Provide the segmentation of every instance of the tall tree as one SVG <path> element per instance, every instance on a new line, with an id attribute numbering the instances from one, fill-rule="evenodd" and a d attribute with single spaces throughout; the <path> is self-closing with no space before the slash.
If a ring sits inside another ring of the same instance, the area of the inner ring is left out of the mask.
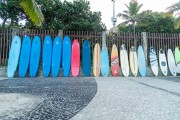
<path id="1" fill-rule="evenodd" d="M 30 28 L 34 28 L 53 29 L 60 29 L 72 31 L 101 31 L 106 29 L 105 25 L 102 23 L 101 18 L 101 13 L 99 12 L 93 12 L 90 10 L 90 6 L 89 2 L 83 0 L 79 0 L 71 2 L 66 1 L 62 2 L 58 0 L 53 0 L 53 2 L 50 1 L 52 0 L 45 0 L 47 1 L 41 0 L 37 0 L 37 3 L 40 7 L 41 5 L 42 12 L 44 16 L 44 22 L 41 27 L 34 26 L 34 24 L 30 21 L 28 21 L 25 27 Z"/>
<path id="2" fill-rule="evenodd" d="M 17 0 L 9 0 L 5 1 L 1 1 L 0 4 L 0 17 L 3 21 L 2 25 L 3 29 L 5 25 L 8 21 L 10 23 L 7 25 L 12 26 L 14 23 L 14 25 L 18 25 L 18 21 L 24 19 L 24 16 L 23 11 L 19 5 Z"/>
<path id="3" fill-rule="evenodd" d="M 121 17 L 126 21 L 121 24 L 125 24 L 132 23 L 133 24 L 134 36 L 134 42 L 136 47 L 135 31 L 135 23 L 137 22 L 138 18 L 139 17 L 137 17 L 140 10 L 143 5 L 144 4 L 140 4 L 135 0 L 131 0 L 129 3 L 129 5 L 125 4 L 125 5 L 127 8 L 127 10 L 125 10 L 121 13 L 118 14 L 117 17 Z"/>
<path id="4" fill-rule="evenodd" d="M 164 17 L 164 14 L 166 13 L 153 12 L 150 10 L 145 11 L 141 12 L 138 16 L 138 21 L 136 23 L 136 32 L 143 32 L 160 33 L 176 33 L 176 32 L 178 33 L 180 29 L 175 29 L 174 26 L 174 22 L 176 19 L 176 18 L 172 16 Z M 119 32 L 133 32 L 133 28 L 132 24 L 127 25 L 123 24 L 119 24 L 117 27 Z"/>
<path id="5" fill-rule="evenodd" d="M 175 25 L 174 23 L 175 28 L 178 28 L 176 29 L 180 28 L 180 1 L 176 3 L 167 8 L 168 12 L 166 15 L 169 16 L 173 16 L 171 15 L 175 14 L 175 16 L 177 19 L 175 21 Z"/>

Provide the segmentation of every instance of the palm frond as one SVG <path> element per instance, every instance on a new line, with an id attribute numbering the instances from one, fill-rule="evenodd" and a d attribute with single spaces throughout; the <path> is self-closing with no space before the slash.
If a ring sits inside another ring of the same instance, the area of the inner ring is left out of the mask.
<path id="1" fill-rule="evenodd" d="M 126 20 L 129 19 L 129 16 L 125 14 L 121 13 L 120 12 L 117 16 L 117 17 L 121 17 Z"/>
<path id="2" fill-rule="evenodd" d="M 35 25 L 40 26 L 44 20 L 44 17 L 36 2 L 33 0 L 20 0 L 20 4 L 24 10 L 27 15 L 28 15 L 30 19 Z"/>

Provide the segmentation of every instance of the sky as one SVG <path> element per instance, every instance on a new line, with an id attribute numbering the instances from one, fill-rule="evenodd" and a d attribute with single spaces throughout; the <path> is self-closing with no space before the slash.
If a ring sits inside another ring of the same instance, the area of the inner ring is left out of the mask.
<path id="1" fill-rule="evenodd" d="M 112 15 L 113 17 L 113 4 L 112 0 L 89 0 L 90 2 L 92 12 L 93 11 L 100 11 L 102 15 L 102 22 L 105 23 L 106 26 L 108 30 L 112 28 L 113 26 L 111 20 Z M 180 0 L 137 0 L 140 4 L 144 4 L 143 5 L 140 11 L 148 10 L 148 9 L 153 11 L 154 12 L 156 11 L 161 12 L 165 12 L 166 10 L 166 8 L 179 1 Z M 129 0 L 115 0 L 115 13 L 116 15 L 124 10 L 126 10 L 126 6 L 123 4 L 127 4 L 131 1 Z M 117 18 L 117 24 L 118 24 L 124 21 L 123 20 L 119 18 Z"/>

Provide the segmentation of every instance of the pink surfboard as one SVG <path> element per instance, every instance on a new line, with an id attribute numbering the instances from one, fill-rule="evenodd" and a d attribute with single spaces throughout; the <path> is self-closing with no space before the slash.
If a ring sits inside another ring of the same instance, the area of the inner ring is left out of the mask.
<path id="1" fill-rule="evenodd" d="M 75 39 L 72 44 L 72 48 L 71 61 L 71 70 L 72 76 L 77 77 L 79 73 L 80 67 L 80 48 L 78 40 Z"/>

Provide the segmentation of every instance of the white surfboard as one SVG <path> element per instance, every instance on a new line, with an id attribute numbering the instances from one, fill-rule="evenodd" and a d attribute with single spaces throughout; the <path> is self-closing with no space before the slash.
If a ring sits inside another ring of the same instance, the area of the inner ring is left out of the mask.
<path id="1" fill-rule="evenodd" d="M 167 62 L 165 52 L 163 49 L 160 49 L 159 52 L 159 62 L 161 70 L 164 76 L 167 76 L 168 73 L 167 68 Z"/>
<path id="2" fill-rule="evenodd" d="M 129 59 L 130 57 L 130 67 L 133 75 L 136 77 L 138 73 L 138 67 L 137 54 L 136 49 L 133 45 L 130 50 Z"/>
<path id="3" fill-rule="evenodd" d="M 124 44 L 122 44 L 120 50 L 120 56 L 121 66 L 122 72 L 125 77 L 129 76 L 129 66 L 128 55 Z"/>
<path id="4" fill-rule="evenodd" d="M 159 70 L 158 66 L 158 62 L 156 52 L 154 48 L 152 47 L 150 47 L 150 65 L 153 72 L 155 76 L 158 76 L 158 70 Z"/>
<path id="5" fill-rule="evenodd" d="M 168 63 L 169 69 L 172 75 L 175 76 L 177 75 L 176 70 L 177 72 L 177 67 L 175 61 L 173 53 L 171 49 L 168 49 L 168 55 L 167 53 L 168 59 Z"/>

